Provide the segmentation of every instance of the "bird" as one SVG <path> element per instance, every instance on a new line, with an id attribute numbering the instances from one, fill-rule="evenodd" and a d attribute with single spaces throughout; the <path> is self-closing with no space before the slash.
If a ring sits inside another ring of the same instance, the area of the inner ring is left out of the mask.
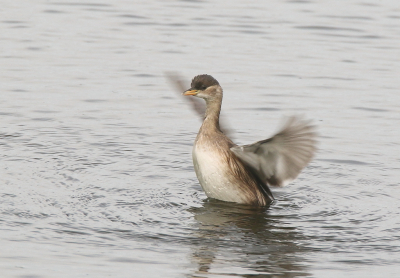
<path id="1" fill-rule="evenodd" d="M 269 186 L 283 186 L 295 179 L 302 170 L 312 159 L 316 152 L 317 136 L 314 125 L 298 116 L 289 117 L 283 127 L 272 137 L 252 144 L 239 146 L 234 143 L 223 131 L 220 124 L 220 115 L 223 96 L 223 89 L 215 78 L 207 74 L 202 74 L 193 77 L 190 88 L 181 93 L 185 96 L 196 97 L 205 100 L 206 108 L 203 117 L 203 121 L 194 143 L 192 154 L 194 169 L 199 182 L 207 197 L 223 201 L 262 207 L 268 206 L 273 202 L 274 198 Z"/>

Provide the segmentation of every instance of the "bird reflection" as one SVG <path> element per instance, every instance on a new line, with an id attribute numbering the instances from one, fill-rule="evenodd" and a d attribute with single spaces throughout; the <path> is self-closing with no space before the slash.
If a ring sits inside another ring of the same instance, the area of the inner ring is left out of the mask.
<path id="1" fill-rule="evenodd" d="M 225 202 L 210 198 L 204 202 L 202 207 L 188 210 L 193 214 L 196 223 L 189 243 L 192 249 L 192 261 L 198 267 L 189 277 L 203 277 L 213 275 L 251 277 L 293 277 L 310 276 L 304 263 L 304 254 L 314 250 L 309 247 L 305 247 L 301 242 L 306 240 L 304 235 L 296 231 L 295 227 L 287 225 L 287 221 L 277 213 L 271 213 L 268 207 L 271 203 L 267 201 L 259 206 L 253 206 L 236 203 Z M 185 99 L 203 120 L 205 108 L 204 101 L 200 103 L 198 98 L 189 97 Z M 183 92 L 186 88 L 185 84 L 178 75 L 170 73 L 166 76 L 178 92 Z M 309 132 L 305 141 L 311 143 L 311 151 L 307 150 L 306 154 L 313 153 L 315 141 L 310 137 L 314 137 L 314 132 Z M 226 136 L 232 136 L 230 129 L 226 127 L 226 121 L 220 122 L 220 128 Z M 194 94 L 194 90 L 186 90 L 187 95 Z M 279 206 L 274 206 L 274 212 L 279 211 Z M 302 163 L 302 168 L 306 165 Z"/>
<path id="2" fill-rule="evenodd" d="M 197 228 L 193 236 L 192 249 L 192 261 L 197 264 L 197 269 L 190 277 L 204 277 L 204 275 L 215 274 L 248 277 L 298 277 L 310 275 L 303 263 L 303 255 L 313 249 L 298 244 L 305 236 L 295 231 L 295 227 L 289 227 L 277 216 L 270 215 L 268 208 L 234 204 L 210 199 L 205 202 L 203 207 L 189 209 L 197 223 Z"/>

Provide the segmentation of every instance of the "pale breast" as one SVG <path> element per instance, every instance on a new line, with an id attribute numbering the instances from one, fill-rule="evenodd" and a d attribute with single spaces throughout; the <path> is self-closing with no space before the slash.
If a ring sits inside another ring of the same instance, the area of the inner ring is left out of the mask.
<path id="1" fill-rule="evenodd" d="M 213 198 L 225 201 L 245 203 L 243 193 L 240 189 L 239 185 L 235 183 L 228 165 L 227 160 L 224 156 L 224 152 L 214 147 L 203 147 L 195 144 L 193 151 L 193 161 L 196 174 L 201 185 L 207 196 Z"/>

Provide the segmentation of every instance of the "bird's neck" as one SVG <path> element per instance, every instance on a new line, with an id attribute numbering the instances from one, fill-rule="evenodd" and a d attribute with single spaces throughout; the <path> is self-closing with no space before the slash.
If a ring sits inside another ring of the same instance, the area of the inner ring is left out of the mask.
<path id="1" fill-rule="evenodd" d="M 211 100 L 207 100 L 206 103 L 207 106 L 204 119 L 202 126 L 202 130 L 205 131 L 220 131 L 219 122 L 219 118 L 221 109 L 222 99 L 222 95 L 221 98 Z"/>

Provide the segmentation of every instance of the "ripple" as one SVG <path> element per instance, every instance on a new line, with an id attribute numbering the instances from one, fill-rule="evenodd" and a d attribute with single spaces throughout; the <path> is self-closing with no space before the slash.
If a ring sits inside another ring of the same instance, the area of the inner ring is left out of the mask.
<path id="1" fill-rule="evenodd" d="M 347 160 L 329 159 L 317 159 L 317 160 L 321 161 L 332 162 L 330 163 L 341 164 L 359 165 L 373 165 L 373 164 L 361 161 L 353 160 Z"/>
<path id="2" fill-rule="evenodd" d="M 5 277 L 57 277 L 66 272 L 68 277 L 91 276 L 130 276 L 159 277 L 161 273 L 171 277 L 251 277 L 348 277 L 397 277 L 400 258 L 400 188 L 398 180 L 399 162 L 398 97 L 399 79 L 394 57 L 398 57 L 398 12 L 395 1 L 372 5 L 352 1 L 327 8 L 319 2 L 298 0 L 272 3 L 259 1 L 248 2 L 176 1 L 52 2 L 44 1 L 38 5 L 9 5 L 0 23 L 3 28 L 1 61 L 4 66 L 2 77 L 0 152 L 1 159 L 0 214 L 1 275 Z M 181 99 L 177 99 L 162 76 L 165 71 L 185 72 L 187 85 L 193 75 L 205 72 L 214 75 L 225 87 L 223 112 L 245 139 L 258 138 L 285 113 L 289 115 L 301 110 L 318 123 L 321 135 L 318 156 L 290 185 L 280 188 L 270 188 L 277 200 L 268 208 L 256 208 L 208 199 L 198 183 L 192 164 L 191 151 L 199 125 Z M 268 117 L 257 117 L 265 111 Z"/>
<path id="3" fill-rule="evenodd" d="M 388 112 L 391 110 L 381 109 L 374 108 L 362 107 L 351 107 L 354 109 L 367 111 L 374 112 Z"/>
<path id="4" fill-rule="evenodd" d="M 328 26 L 312 25 L 308 25 L 306 26 L 295 26 L 295 28 L 299 29 L 314 30 L 333 31 L 333 32 L 340 31 L 353 32 L 360 33 L 365 32 L 364 30 L 355 28 L 348 28 L 338 27 Z"/>

